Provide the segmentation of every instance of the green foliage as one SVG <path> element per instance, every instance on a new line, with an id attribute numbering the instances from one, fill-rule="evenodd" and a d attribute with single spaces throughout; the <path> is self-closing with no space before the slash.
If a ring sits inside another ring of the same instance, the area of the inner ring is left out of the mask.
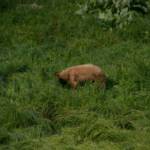
<path id="1" fill-rule="evenodd" d="M 150 82 L 149 78 L 150 74 L 150 55 L 149 51 L 150 43 L 150 16 L 140 16 L 133 21 L 127 28 L 116 30 L 104 30 L 99 27 L 100 22 L 96 19 L 92 17 L 85 17 L 84 22 L 77 16 L 73 14 L 76 9 L 76 1 L 64 0 L 57 0 L 49 1 L 35 0 L 43 8 L 36 10 L 28 6 L 34 1 L 21 1 L 27 4 L 25 7 L 19 7 L 0 13 L 0 109 L 0 149 L 5 150 L 57 150 L 64 150 L 68 149 L 79 150 L 128 150 L 132 149 L 141 150 L 149 150 L 150 144 L 150 95 L 149 91 L 150 87 Z M 55 72 L 63 69 L 66 67 L 84 63 L 92 63 L 101 66 L 108 76 L 108 86 L 106 90 L 101 90 L 93 83 L 87 82 L 83 85 L 79 85 L 78 90 L 73 90 L 68 86 L 61 86 L 54 74 Z"/>
<path id="2" fill-rule="evenodd" d="M 21 4 L 21 5 L 26 4 L 30 4 L 37 1 L 38 0 L 0 0 L 0 11 L 3 11 L 13 9 L 17 7 L 17 6 Z"/>
<path id="3" fill-rule="evenodd" d="M 18 1 L 14 0 L 13 1 L 11 0 L 0 0 L 0 11 L 11 8 L 14 8 L 16 6 L 16 2 Z"/>
<path id="4" fill-rule="evenodd" d="M 0 145 L 3 144 L 8 144 L 10 139 L 10 136 L 8 130 L 6 128 L 2 127 L 1 129 L 0 127 Z"/>
<path id="5" fill-rule="evenodd" d="M 80 15 L 85 15 L 85 13 L 93 14 L 102 22 L 104 22 L 106 28 L 107 26 L 107 25 L 111 27 L 117 27 L 121 28 L 126 25 L 132 21 L 133 21 L 136 16 L 136 14 L 141 13 L 145 14 L 148 13 L 149 9 L 149 5 L 148 0 L 87 0 L 87 1 L 85 4 L 81 5 L 79 10 L 76 13 Z"/>

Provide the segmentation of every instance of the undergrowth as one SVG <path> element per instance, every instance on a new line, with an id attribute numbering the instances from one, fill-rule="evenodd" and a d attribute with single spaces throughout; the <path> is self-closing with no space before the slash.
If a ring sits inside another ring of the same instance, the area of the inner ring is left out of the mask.
<path id="1" fill-rule="evenodd" d="M 150 53 L 149 49 L 150 31 L 150 16 L 138 18 L 124 29 L 105 30 L 101 28 L 97 19 L 90 17 L 85 17 L 83 21 L 80 17 L 73 14 L 77 8 L 77 2 L 68 0 L 56 0 L 54 1 L 36 1 L 36 3 L 43 7 L 37 7 L 33 9 L 27 3 L 25 7 L 19 5 L 11 9 L 4 9 L 0 15 L 0 109 L 0 149 L 5 150 L 46 150 L 50 149 L 55 150 L 97 150 L 101 149 L 106 150 L 150 150 L 150 145 L 149 141 L 150 137 L 150 96 L 149 92 L 150 88 Z M 109 79 L 107 90 L 100 90 L 93 84 L 88 82 L 83 86 L 79 86 L 77 90 L 73 90 L 69 87 L 62 87 L 54 75 L 55 72 L 70 66 L 85 63 L 91 63 L 99 65 L 106 73 Z"/>

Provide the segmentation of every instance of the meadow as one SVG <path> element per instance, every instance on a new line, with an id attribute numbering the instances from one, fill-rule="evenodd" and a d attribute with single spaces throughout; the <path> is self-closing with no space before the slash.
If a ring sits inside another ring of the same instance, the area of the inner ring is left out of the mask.
<path id="1" fill-rule="evenodd" d="M 32 8 L 27 5 L 19 5 L 14 8 L 6 10 L 1 10 L 0 15 L 0 150 L 98 150 L 150 150 L 150 14 L 137 17 L 133 22 L 122 29 L 115 29 L 111 30 L 101 27 L 101 22 L 93 17 L 88 16 L 82 17 L 75 14 L 75 12 L 78 8 L 78 3 L 82 3 L 84 0 L 44 0 L 35 0 L 41 7 L 40 9 Z M 105 90 L 100 90 L 95 85 L 88 82 L 83 86 L 79 86 L 76 91 L 68 87 L 62 87 L 54 75 L 55 72 L 70 66 L 85 63 L 92 63 L 100 66 L 106 73 L 109 79 L 115 81 Z"/>

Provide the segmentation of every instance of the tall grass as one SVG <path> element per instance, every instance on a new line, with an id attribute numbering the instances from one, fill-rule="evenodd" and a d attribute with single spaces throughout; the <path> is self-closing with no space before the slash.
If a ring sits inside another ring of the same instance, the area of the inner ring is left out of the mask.
<path id="1" fill-rule="evenodd" d="M 0 148 L 13 150 L 18 149 L 29 150 L 68 149 L 94 149 L 115 150 L 124 149 L 149 150 L 150 146 L 149 142 L 150 134 L 150 109 L 150 96 L 149 92 L 150 86 L 150 67 L 149 38 L 150 28 L 149 15 L 145 18 L 141 17 L 139 18 L 129 26 L 122 30 L 107 31 L 100 28 L 99 23 L 93 18 L 85 16 L 84 21 L 79 17 L 73 14 L 77 6 L 75 1 L 64 0 L 64 1 L 57 0 L 55 1 L 35 1 L 44 7 L 38 10 L 29 8 L 25 9 L 19 8 L 4 12 L 0 14 L 0 109 Z M 79 86 L 74 92 L 69 86 L 62 87 L 54 75 L 54 72 L 65 68 L 66 67 L 84 63 L 92 63 L 101 66 L 106 73 L 109 79 L 109 86 L 105 91 L 97 89 L 96 85 L 88 82 L 83 86 Z"/>

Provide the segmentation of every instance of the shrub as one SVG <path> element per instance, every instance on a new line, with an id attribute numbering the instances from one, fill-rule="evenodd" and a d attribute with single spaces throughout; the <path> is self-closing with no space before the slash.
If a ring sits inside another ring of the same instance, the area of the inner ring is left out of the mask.
<path id="1" fill-rule="evenodd" d="M 129 23 L 133 20 L 136 15 L 136 14 L 140 13 L 144 14 L 148 13 L 149 7 L 149 5 L 148 0 L 87 0 L 87 2 L 83 5 L 81 5 L 79 10 L 76 13 L 83 16 L 85 13 L 92 14 L 93 14 L 105 24 L 105 26 L 108 25 L 112 27 L 119 27 L 121 28 Z"/>

